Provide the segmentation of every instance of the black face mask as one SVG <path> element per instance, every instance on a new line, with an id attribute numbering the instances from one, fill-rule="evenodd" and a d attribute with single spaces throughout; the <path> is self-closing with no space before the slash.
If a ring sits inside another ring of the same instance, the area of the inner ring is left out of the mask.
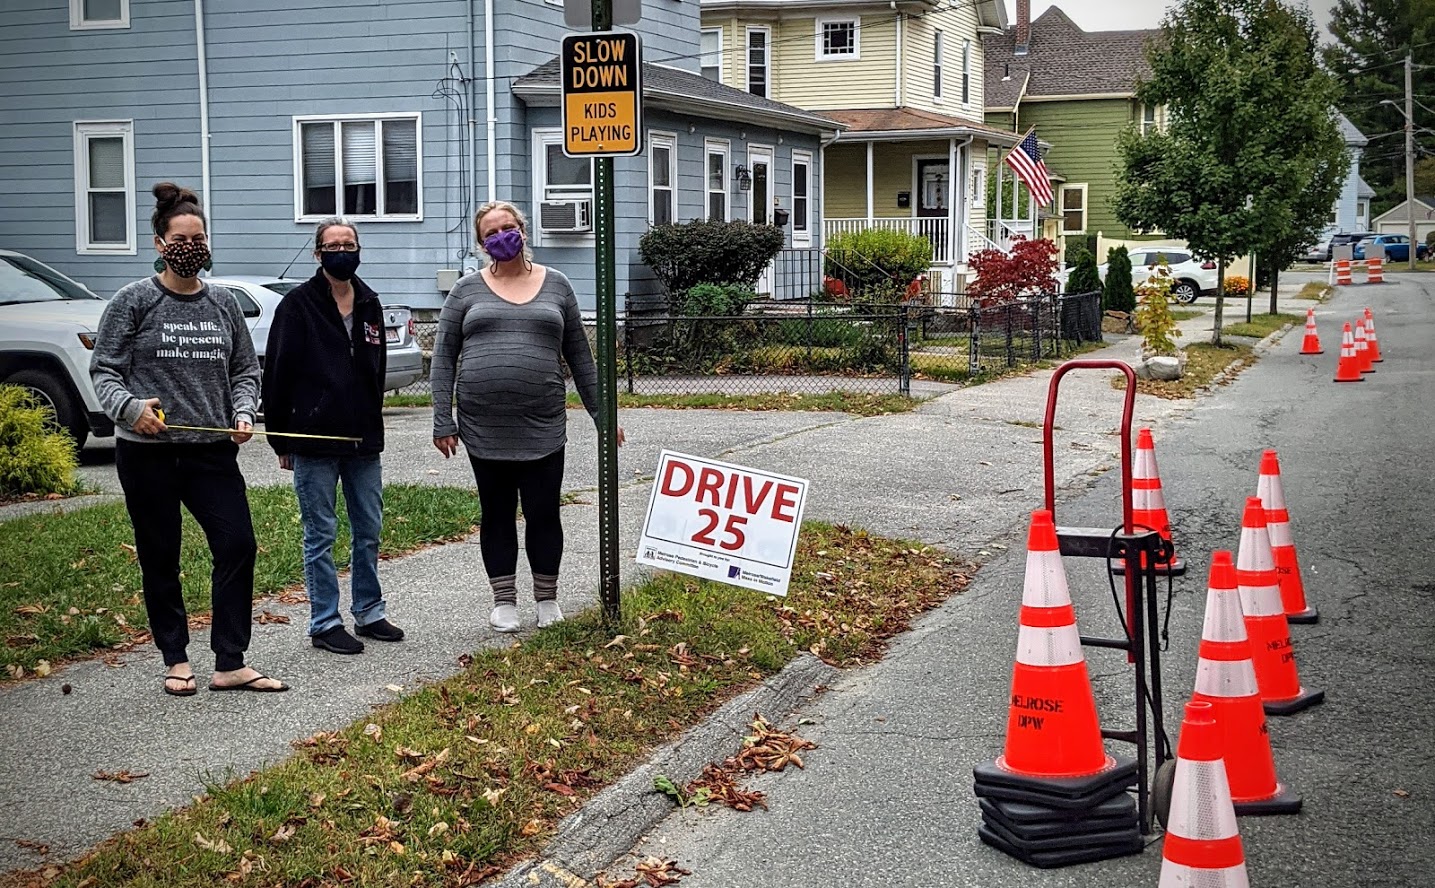
<path id="1" fill-rule="evenodd" d="M 337 251 L 320 253 L 320 260 L 323 270 L 337 280 L 347 281 L 354 277 L 361 262 L 360 250 L 350 252 Z"/>

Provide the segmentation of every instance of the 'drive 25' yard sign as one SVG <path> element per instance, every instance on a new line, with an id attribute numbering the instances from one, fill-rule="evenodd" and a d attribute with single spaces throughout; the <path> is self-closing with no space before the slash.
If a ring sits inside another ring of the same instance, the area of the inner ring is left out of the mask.
<path id="1" fill-rule="evenodd" d="M 577 157 L 638 155 L 641 151 L 641 45 L 637 35 L 622 31 L 567 35 L 563 40 L 561 57 L 562 109 L 565 155 Z"/>
<path id="2" fill-rule="evenodd" d="M 808 487 L 808 481 L 707 459 L 663 450 L 638 551 L 638 562 L 780 596 L 786 596 Z"/>

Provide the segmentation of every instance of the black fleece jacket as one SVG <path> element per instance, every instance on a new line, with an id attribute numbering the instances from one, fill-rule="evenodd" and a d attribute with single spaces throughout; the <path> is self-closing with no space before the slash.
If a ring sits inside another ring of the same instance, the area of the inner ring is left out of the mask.
<path id="1" fill-rule="evenodd" d="M 332 295 L 327 277 L 321 272 L 286 294 L 279 304 L 269 332 L 264 360 L 262 406 L 267 431 L 360 437 L 361 443 L 272 436 L 266 438 L 278 455 L 335 456 L 374 455 L 382 452 L 384 444 L 382 411 L 387 352 L 381 302 L 375 292 L 357 277 L 353 278 L 354 299 L 352 336 L 348 333 Z"/>

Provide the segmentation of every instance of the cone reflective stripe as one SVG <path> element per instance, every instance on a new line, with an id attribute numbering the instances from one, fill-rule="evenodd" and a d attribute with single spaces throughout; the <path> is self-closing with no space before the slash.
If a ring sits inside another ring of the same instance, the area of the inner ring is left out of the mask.
<path id="1" fill-rule="evenodd" d="M 1302 801 L 1278 783 L 1267 726 L 1244 623 L 1235 570 L 1229 551 L 1216 551 L 1213 556 L 1193 700 L 1211 703 L 1232 797 L 1239 813 L 1260 814 L 1298 813 Z"/>
<path id="2" fill-rule="evenodd" d="M 1032 513 L 1016 661 L 1014 665 L 1005 748 L 996 765 L 1022 776 L 1058 778 L 1088 776 L 1114 766 L 1114 761 L 1105 754 L 1093 696 L 1051 513 L 1045 509 Z"/>
<path id="3" fill-rule="evenodd" d="M 1367 260 L 1367 282 L 1371 284 L 1376 284 L 1383 283 L 1383 260 L 1377 257 L 1373 257 Z"/>
<path id="4" fill-rule="evenodd" d="M 1354 382 L 1363 380 L 1360 369 L 1359 361 L 1356 354 L 1351 324 L 1347 323 L 1343 326 L 1341 351 L 1334 382 Z"/>
<path id="5" fill-rule="evenodd" d="M 1308 691 L 1301 686 L 1288 624 L 1284 612 L 1262 500 L 1257 497 L 1248 497 L 1244 511 L 1236 572 L 1246 630 L 1248 635 L 1259 688 L 1265 710 L 1269 714 L 1288 715 L 1323 701 L 1324 691 Z"/>
<path id="6" fill-rule="evenodd" d="M 1357 319 L 1354 328 L 1353 339 L 1358 367 L 1362 373 L 1372 373 L 1374 369 L 1366 335 L 1363 319 Z"/>
<path id="7" fill-rule="evenodd" d="M 1376 363 L 1382 362 L 1383 358 L 1381 354 L 1378 341 L 1375 330 L 1375 327 L 1372 310 L 1368 306 L 1365 310 L 1364 323 L 1366 334 L 1367 345 L 1371 354 L 1371 360 Z"/>
<path id="8" fill-rule="evenodd" d="M 1314 355 L 1323 354 L 1323 349 L 1321 345 L 1315 319 L 1315 313 L 1313 308 L 1308 308 L 1306 320 L 1304 337 L 1300 354 Z"/>
<path id="9" fill-rule="evenodd" d="M 1188 704 L 1178 743 L 1176 770 L 1166 836 L 1163 842 L 1162 865 L 1159 888 L 1250 888 L 1226 771 L 1220 752 L 1219 731 L 1210 702 L 1193 701 Z"/>
<path id="10" fill-rule="evenodd" d="M 1282 486 L 1278 456 L 1275 450 L 1267 449 L 1263 453 L 1258 484 L 1257 495 L 1263 503 L 1284 611 L 1289 623 L 1305 624 L 1318 622 L 1319 612 L 1307 603 L 1298 557 L 1290 529 L 1290 521 Z"/>
<path id="11" fill-rule="evenodd" d="M 1137 529 L 1149 528 L 1157 531 L 1166 542 L 1170 543 L 1172 539 L 1169 517 L 1164 498 L 1154 446 L 1153 436 L 1149 427 L 1138 430 L 1137 448 L 1132 481 L 1132 521 Z M 1158 559 L 1157 566 L 1169 566 L 1170 560 Z"/>

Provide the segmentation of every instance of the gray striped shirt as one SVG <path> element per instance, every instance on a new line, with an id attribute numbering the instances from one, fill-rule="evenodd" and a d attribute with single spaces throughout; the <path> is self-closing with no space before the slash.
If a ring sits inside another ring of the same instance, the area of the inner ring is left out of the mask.
<path id="1" fill-rule="evenodd" d="M 520 305 L 507 302 L 492 291 L 479 272 L 464 277 L 452 288 L 442 308 L 432 359 L 430 379 L 434 406 L 434 438 L 458 434 L 471 456 L 495 460 L 534 460 L 550 455 L 566 444 L 566 387 L 561 364 L 566 361 L 584 405 L 597 420 L 597 374 L 572 285 L 562 273 L 549 267 L 542 285 L 533 300 Z M 457 424 L 453 417 L 456 392 Z"/>

